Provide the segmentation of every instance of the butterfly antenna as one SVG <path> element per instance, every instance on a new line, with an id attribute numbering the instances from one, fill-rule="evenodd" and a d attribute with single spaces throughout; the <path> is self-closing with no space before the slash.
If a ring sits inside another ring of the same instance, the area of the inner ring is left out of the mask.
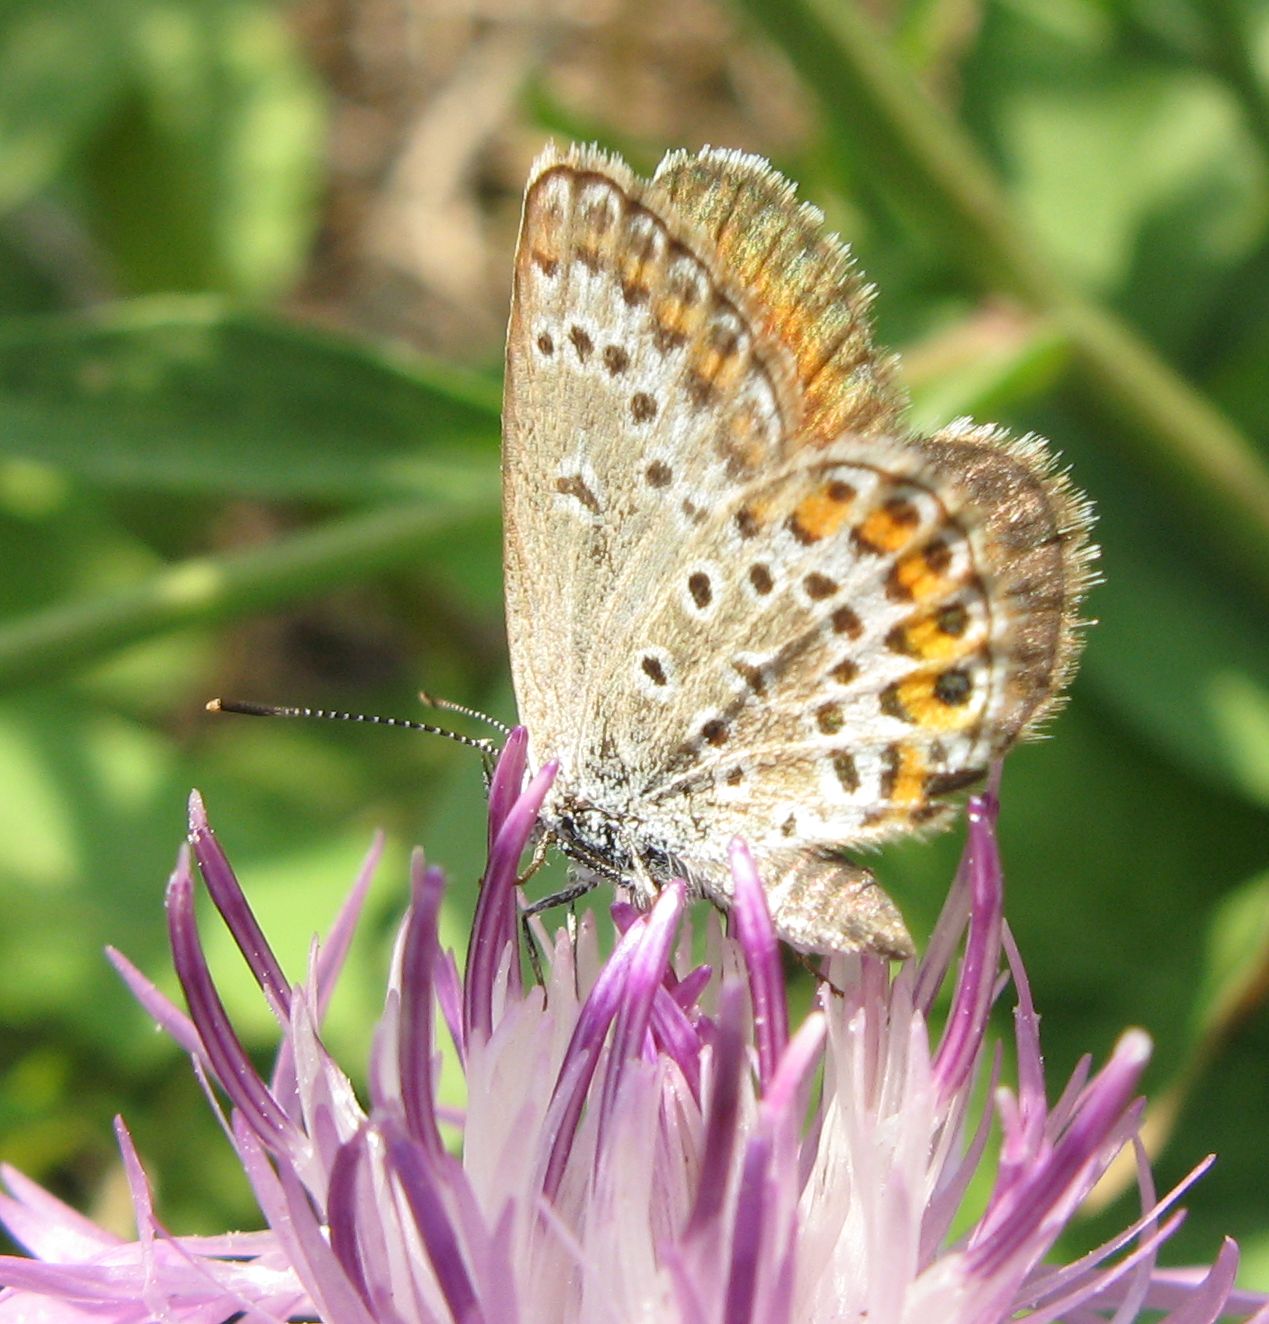
<path id="1" fill-rule="evenodd" d="M 433 695 L 425 691 L 420 691 L 418 697 L 425 706 L 462 715 L 484 723 L 498 730 L 505 736 L 510 734 L 511 728 L 499 720 L 477 709 L 460 704 L 456 702 Z"/>
<path id="2" fill-rule="evenodd" d="M 337 721 L 386 726 L 442 736 L 458 744 L 480 751 L 487 763 L 497 752 L 493 741 L 486 739 L 478 739 L 431 724 L 408 719 L 303 707 L 267 705 L 216 698 L 205 704 L 207 712 L 240 714 L 245 716 L 296 718 Z"/>

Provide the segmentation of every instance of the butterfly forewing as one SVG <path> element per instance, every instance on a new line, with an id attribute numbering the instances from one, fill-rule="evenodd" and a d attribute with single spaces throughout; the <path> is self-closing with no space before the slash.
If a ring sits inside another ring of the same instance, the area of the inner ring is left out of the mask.
<path id="1" fill-rule="evenodd" d="M 628 634 L 648 605 L 649 589 L 667 581 L 687 535 L 709 515 L 719 458 L 755 468 L 775 460 L 792 423 L 791 369 L 780 346 L 757 343 L 745 315 L 717 288 L 705 264 L 651 206 L 626 170 L 593 152 L 543 161 L 528 188 L 516 267 L 504 413 L 504 489 L 509 629 L 517 691 L 534 745 L 560 755 L 592 727 L 597 708 L 593 692 L 614 649 L 613 632 Z M 674 507 L 666 506 L 665 489 L 674 486 Z M 540 629 L 542 612 L 550 611 L 549 629 Z"/>

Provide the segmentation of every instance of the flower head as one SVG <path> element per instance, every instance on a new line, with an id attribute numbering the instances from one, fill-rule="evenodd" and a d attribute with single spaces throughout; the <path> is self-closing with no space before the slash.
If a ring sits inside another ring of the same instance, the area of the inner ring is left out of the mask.
<path id="1" fill-rule="evenodd" d="M 375 852 L 301 983 L 285 978 L 194 796 L 190 837 L 167 892 L 172 948 L 189 1015 L 172 1005 L 121 955 L 113 958 L 140 1002 L 193 1057 L 252 1185 L 269 1230 L 216 1238 L 172 1236 L 159 1222 L 126 1128 L 117 1127 L 136 1212 L 137 1240 L 115 1239 L 10 1169 L 0 1216 L 33 1257 L 0 1260 L 0 1320 L 323 1320 L 331 1324 L 673 1320 L 696 1324 L 868 1321 L 1126 1320 L 1147 1309 L 1184 1322 L 1247 1314 L 1264 1303 L 1233 1291 L 1237 1249 L 1228 1241 L 1209 1270 L 1168 1273 L 1156 1267 L 1157 1251 L 1179 1222 L 1179 1188 L 1158 1199 L 1137 1136 L 1143 1107 L 1135 1092 L 1149 1049 L 1143 1034 L 1129 1031 L 1098 1073 L 1083 1063 L 1052 1106 L 1047 1100 L 1034 1011 L 1021 965 L 1001 921 L 1001 878 L 989 799 L 971 801 L 967 854 L 925 958 L 898 971 L 868 954 L 833 958 L 812 1014 L 791 1032 L 779 953 L 754 864 L 742 843 L 732 847 L 735 900 L 731 937 L 710 921 L 708 965 L 693 965 L 683 887 L 669 886 L 646 915 L 614 905 L 615 945 L 604 961 L 593 920 L 537 938 L 546 956 L 542 986 L 521 979 L 517 868 L 554 770 L 547 767 L 524 789 L 525 741 L 513 733 L 490 784 L 490 855 L 463 972 L 437 941 L 443 877 L 417 857 L 382 1016 L 373 1035 L 365 1104 L 322 1044 L 319 1027 L 357 921 Z M 207 966 L 193 917 L 194 861 L 282 1028 L 272 1077 L 261 1078 L 238 1041 Z M 1055 1240 L 1116 1154 L 1127 1145 L 1137 1148 L 1142 1215 L 1117 1238 L 1073 1264 L 1052 1259 Z M 988 1011 L 1003 990 L 1002 953 L 1015 987 L 1016 1090 L 998 1083 L 1000 1053 L 988 1040 Z M 452 1038 L 468 1084 L 465 1114 L 443 1118 L 437 1100 L 437 1011 Z M 970 1180 L 986 1163 L 994 1123 L 1000 1138 L 985 1205 L 968 1210 Z M 944 1031 L 931 1042 L 931 1009 L 960 954 Z M 988 1108 L 975 1109 L 982 1073 L 989 1074 Z M 459 1154 L 444 1143 L 451 1122 L 462 1134 Z"/>

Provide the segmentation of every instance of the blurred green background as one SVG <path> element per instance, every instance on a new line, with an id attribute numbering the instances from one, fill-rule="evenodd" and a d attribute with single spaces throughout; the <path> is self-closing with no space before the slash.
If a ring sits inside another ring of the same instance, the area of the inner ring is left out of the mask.
<path id="1" fill-rule="evenodd" d="M 449 940 L 461 947 L 480 859 L 484 806 L 477 763 L 443 742 L 360 728 L 208 718 L 202 704 L 214 694 L 419 716 L 419 687 L 511 717 L 501 606 L 497 463 L 500 353 L 520 188 L 545 137 L 599 139 L 647 171 L 668 147 L 713 142 L 765 153 L 826 211 L 878 286 L 878 339 L 901 352 L 919 426 L 967 413 L 1052 436 L 1097 504 L 1104 579 L 1073 700 L 1043 740 L 1010 759 L 1003 792 L 1008 911 L 1032 978 L 1055 1089 L 1085 1051 L 1101 1062 L 1128 1023 L 1153 1034 L 1151 1141 L 1163 1187 L 1214 1148 L 1221 1154 L 1167 1260 L 1211 1259 L 1224 1232 L 1243 1242 L 1243 1282 L 1269 1288 L 1269 962 L 1269 456 L 1269 6 L 1235 0 L 969 0 L 786 0 L 429 4 L 424 0 L 4 0 L 0 14 L 0 1154 L 99 1216 L 127 1225 L 108 1119 L 125 1113 L 159 1187 L 160 1211 L 180 1231 L 255 1224 L 258 1217 L 183 1061 L 127 998 L 101 952 L 111 942 L 168 988 L 162 894 L 195 784 L 294 978 L 378 825 L 390 844 L 328 1038 L 350 1070 L 362 1070 L 412 842 L 452 872 Z M 889 852 L 878 866 L 919 937 L 929 931 L 959 851 L 959 833 Z M 209 925 L 243 1031 L 265 1052 L 270 1020 Z M 1070 1235 L 1075 1249 L 1130 1217 L 1124 1200 Z"/>

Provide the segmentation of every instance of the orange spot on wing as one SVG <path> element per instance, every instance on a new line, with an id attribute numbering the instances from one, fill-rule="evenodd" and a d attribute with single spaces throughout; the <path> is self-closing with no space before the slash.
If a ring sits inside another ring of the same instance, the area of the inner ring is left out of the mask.
<path id="1" fill-rule="evenodd" d="M 740 474 L 758 469 L 767 457 L 767 441 L 759 419 L 751 407 L 744 407 L 731 412 L 716 436 L 716 449 L 723 459 Z"/>
<path id="2" fill-rule="evenodd" d="M 893 578 L 902 596 L 917 603 L 927 603 L 945 597 L 954 585 L 948 572 L 950 559 L 944 548 L 939 556 L 931 555 L 931 548 L 925 547 L 903 554 L 896 562 L 893 572 Z"/>
<path id="3" fill-rule="evenodd" d="M 768 522 L 771 517 L 771 503 L 767 500 L 756 498 L 749 501 L 737 512 L 736 521 L 743 537 L 755 537 Z"/>
<path id="4" fill-rule="evenodd" d="M 632 246 L 624 252 L 618 252 L 618 277 L 628 302 L 637 303 L 646 301 L 651 292 L 650 288 L 653 272 L 650 252 Z"/>
<path id="5" fill-rule="evenodd" d="M 744 364 L 740 354 L 725 350 L 712 343 L 703 343 L 698 340 L 693 344 L 689 360 L 689 371 L 696 373 L 700 378 L 722 393 L 726 393 L 733 389 L 742 375 Z"/>
<path id="6" fill-rule="evenodd" d="M 810 539 L 818 540 L 835 534 L 847 520 L 852 506 L 850 498 L 843 498 L 838 490 L 839 485 L 830 484 L 819 489 L 803 499 L 796 507 L 793 516 L 797 525 Z"/>
<path id="7" fill-rule="evenodd" d="M 686 344 L 697 331 L 703 320 L 703 313 L 699 306 L 689 307 L 679 298 L 672 294 L 656 298 L 653 313 L 656 334 L 661 342 L 672 345 Z"/>
<path id="8" fill-rule="evenodd" d="M 898 765 L 890 798 L 895 805 L 916 805 L 924 800 L 927 769 L 925 762 L 920 753 L 915 747 L 903 745 L 899 747 Z"/>
<path id="9" fill-rule="evenodd" d="M 964 634 L 958 636 L 947 633 L 940 625 L 937 612 L 910 617 L 896 628 L 896 633 L 903 646 L 902 651 L 908 655 L 929 662 L 941 662 L 956 661 L 968 655 L 978 647 L 978 638 Z"/>
<path id="10" fill-rule="evenodd" d="M 935 684 L 943 671 L 942 667 L 931 670 L 923 670 L 904 679 L 898 684 L 898 697 L 909 720 L 918 726 L 943 732 L 962 730 L 972 725 L 979 718 L 978 705 L 968 702 L 952 706 L 939 699 L 935 692 Z"/>
<path id="11" fill-rule="evenodd" d="M 899 551 L 910 543 L 916 530 L 917 521 L 914 510 L 908 505 L 886 505 L 871 512 L 858 528 L 858 538 L 870 548 L 883 553 L 893 553 Z"/>

